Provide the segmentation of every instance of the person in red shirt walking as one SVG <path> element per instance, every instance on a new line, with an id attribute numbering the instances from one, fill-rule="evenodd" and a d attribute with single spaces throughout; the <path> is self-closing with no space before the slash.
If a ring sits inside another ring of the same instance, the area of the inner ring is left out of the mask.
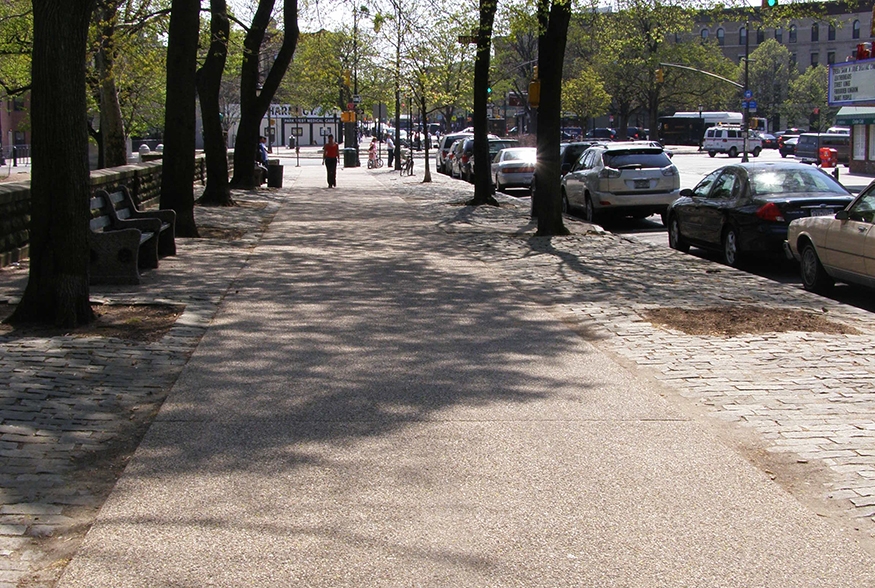
<path id="1" fill-rule="evenodd" d="M 323 148 L 323 163 L 326 167 L 327 173 L 328 187 L 331 188 L 336 187 L 336 172 L 339 155 L 339 145 L 334 140 L 334 135 L 328 135 L 328 141 Z"/>

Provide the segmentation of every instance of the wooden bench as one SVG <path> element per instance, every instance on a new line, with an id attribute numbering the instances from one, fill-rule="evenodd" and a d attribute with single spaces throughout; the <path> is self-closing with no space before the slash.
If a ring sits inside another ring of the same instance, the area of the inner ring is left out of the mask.
<path id="1" fill-rule="evenodd" d="M 175 254 L 175 211 L 169 210 L 139 211 L 127 188 L 121 186 L 110 192 L 99 190 L 91 200 L 90 245 L 90 283 L 95 284 L 139 284 L 139 268 L 157 268 L 159 257 Z"/>

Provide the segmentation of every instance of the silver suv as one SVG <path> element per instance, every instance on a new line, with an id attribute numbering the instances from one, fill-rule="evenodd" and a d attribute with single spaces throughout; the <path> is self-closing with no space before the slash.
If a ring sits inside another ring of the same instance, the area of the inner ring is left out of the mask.
<path id="1" fill-rule="evenodd" d="M 592 223 L 605 216 L 630 216 L 642 218 L 658 213 L 664 217 L 667 206 L 679 197 L 680 186 L 679 173 L 664 149 L 655 142 L 625 142 L 596 145 L 584 151 L 569 173 L 562 177 L 561 186 L 563 210 L 570 213 L 574 209 L 582 209 L 586 220 Z"/>

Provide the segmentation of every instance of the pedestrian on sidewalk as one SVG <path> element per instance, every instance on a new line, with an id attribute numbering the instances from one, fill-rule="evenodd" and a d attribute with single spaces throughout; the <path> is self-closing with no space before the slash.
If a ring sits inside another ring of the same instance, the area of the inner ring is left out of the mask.
<path id="1" fill-rule="evenodd" d="M 327 174 L 328 188 L 336 188 L 336 172 L 339 155 L 339 145 L 334 140 L 334 135 L 328 135 L 328 141 L 323 148 L 323 165 L 326 166 Z"/>
<path id="2" fill-rule="evenodd" d="M 255 164 L 256 168 L 255 175 L 259 186 L 263 184 L 266 180 L 267 174 L 268 156 L 266 146 L 266 137 L 260 135 L 257 147 L 256 160 Z"/>
<path id="3" fill-rule="evenodd" d="M 387 135 L 386 144 L 387 148 L 388 160 L 388 167 L 392 169 L 395 155 L 395 145 L 391 135 Z"/>

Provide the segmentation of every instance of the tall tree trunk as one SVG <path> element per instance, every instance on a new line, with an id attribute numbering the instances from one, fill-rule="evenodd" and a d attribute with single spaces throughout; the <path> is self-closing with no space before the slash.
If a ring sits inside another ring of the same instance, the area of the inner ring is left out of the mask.
<path id="1" fill-rule="evenodd" d="M 294 54 L 299 34 L 297 0 L 285 0 L 283 9 L 285 29 L 283 43 L 265 79 L 260 92 L 258 88 L 260 79 L 259 62 L 261 47 L 274 5 L 274 0 L 260 0 L 251 26 L 244 40 L 244 52 L 241 70 L 241 80 L 240 95 L 241 113 L 234 151 L 234 175 L 231 181 L 231 187 L 242 188 L 255 188 L 255 157 L 258 141 L 260 124 L 283 77 Z"/>
<path id="2" fill-rule="evenodd" d="M 127 153 L 125 129 L 116 85 L 114 68 L 115 40 L 118 6 L 118 1 L 104 1 L 98 3 L 95 15 L 99 32 L 99 43 L 95 58 L 96 71 L 99 77 L 100 117 L 100 129 L 104 150 L 104 165 L 108 168 L 127 164 Z"/>
<path id="3" fill-rule="evenodd" d="M 89 245 L 90 191 L 88 152 L 85 53 L 93 0 L 33 0 L 32 92 L 31 97 L 32 155 L 30 258 L 29 280 L 22 299 L 10 319 L 10 323 L 40 322 L 72 327 L 92 321 L 94 317 L 89 300 Z"/>
<path id="4" fill-rule="evenodd" d="M 225 143 L 220 114 L 219 95 L 223 71 L 227 57 L 230 26 L 228 17 L 226 0 L 211 0 L 211 41 L 209 51 L 203 65 L 197 74 L 197 86 L 202 115 L 207 178 L 205 190 L 199 201 L 202 204 L 224 206 L 231 206 L 235 204 L 231 197 L 228 173 L 227 147 Z"/>
<path id="5" fill-rule="evenodd" d="M 480 0 L 480 21 L 477 38 L 477 50 L 474 67 L 474 113 L 473 117 L 474 135 L 473 154 L 476 162 L 483 162 L 475 168 L 475 195 L 468 205 L 480 205 L 487 204 L 497 206 L 499 202 L 492 196 L 491 167 L 489 163 L 488 127 L 487 113 L 491 41 L 492 31 L 497 4 L 496 0 Z"/>
<path id="6" fill-rule="evenodd" d="M 541 84 L 537 123 L 537 155 L 535 192 L 532 197 L 538 224 L 537 236 L 565 235 L 569 233 L 563 222 L 560 186 L 560 162 L 559 155 L 561 116 L 561 88 L 562 70 L 571 11 L 569 0 L 554 0 L 551 7 L 549 0 L 542 0 L 539 4 L 539 20 L 542 24 L 539 39 L 539 75 Z"/>
<path id="7" fill-rule="evenodd" d="M 195 83 L 199 20 L 200 0 L 172 0 L 168 40 L 164 144 L 160 207 L 176 210 L 176 235 L 183 237 L 199 237 L 194 217 L 195 128 L 196 122 L 196 87 Z"/>

